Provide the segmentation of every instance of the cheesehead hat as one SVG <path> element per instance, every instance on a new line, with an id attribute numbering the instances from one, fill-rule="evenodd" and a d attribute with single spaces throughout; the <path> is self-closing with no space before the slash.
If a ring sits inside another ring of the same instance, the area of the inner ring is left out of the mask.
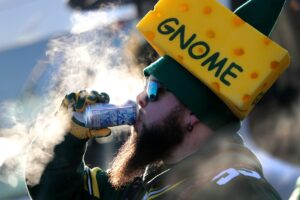
<path id="1" fill-rule="evenodd" d="M 199 119 L 213 129 L 218 130 L 230 124 L 239 126 L 239 121 L 243 119 L 286 68 L 291 60 L 287 51 L 267 37 L 270 33 L 284 4 L 285 0 L 252 0 L 244 4 L 233 13 L 215 0 L 160 0 L 153 9 L 138 23 L 137 27 L 147 40 L 162 57 L 143 70 L 146 76 L 153 75 L 167 87 L 184 104 L 197 115 Z"/>

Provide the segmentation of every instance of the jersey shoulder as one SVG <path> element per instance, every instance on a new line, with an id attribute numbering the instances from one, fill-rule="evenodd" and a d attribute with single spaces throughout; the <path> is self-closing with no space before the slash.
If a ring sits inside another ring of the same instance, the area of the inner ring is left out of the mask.
<path id="1" fill-rule="evenodd" d="M 205 188 L 207 192 L 224 197 L 225 196 L 230 199 L 260 199 L 273 200 L 277 200 L 281 199 L 278 193 L 264 177 L 260 172 L 251 169 L 243 168 L 228 168 L 215 175 L 211 180 L 207 187 Z"/>

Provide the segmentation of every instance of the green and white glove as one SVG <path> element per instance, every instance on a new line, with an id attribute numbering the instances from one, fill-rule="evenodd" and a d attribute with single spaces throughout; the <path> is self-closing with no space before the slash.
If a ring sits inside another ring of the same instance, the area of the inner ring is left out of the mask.
<path id="1" fill-rule="evenodd" d="M 82 90 L 82 91 L 75 93 L 74 92 L 66 95 L 62 102 L 60 110 L 66 111 L 69 112 L 72 117 L 71 118 L 70 126 L 68 132 L 80 139 L 86 139 L 94 137 L 104 137 L 110 135 L 111 131 L 109 128 L 105 128 L 97 130 L 93 129 L 86 128 L 84 122 L 83 113 L 88 105 L 92 105 L 98 103 L 109 103 L 110 98 L 109 98 L 108 94 L 104 93 L 99 93 L 95 91 L 88 92 L 84 90 Z"/>

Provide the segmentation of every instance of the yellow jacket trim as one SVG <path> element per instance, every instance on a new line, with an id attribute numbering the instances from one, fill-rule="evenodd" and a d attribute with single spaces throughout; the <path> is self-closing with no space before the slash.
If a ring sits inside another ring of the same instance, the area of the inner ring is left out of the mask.
<path id="1" fill-rule="evenodd" d="M 163 190 L 163 191 L 159 193 L 149 197 L 148 200 L 151 200 L 156 198 L 169 191 L 173 189 L 185 181 L 183 180 L 180 181 L 169 187 L 165 190 Z"/>
<path id="2" fill-rule="evenodd" d="M 91 175 L 92 185 L 93 193 L 95 197 L 100 198 L 100 195 L 99 188 L 96 175 L 98 174 L 96 173 L 102 169 L 98 168 L 93 168 L 91 171 Z"/>

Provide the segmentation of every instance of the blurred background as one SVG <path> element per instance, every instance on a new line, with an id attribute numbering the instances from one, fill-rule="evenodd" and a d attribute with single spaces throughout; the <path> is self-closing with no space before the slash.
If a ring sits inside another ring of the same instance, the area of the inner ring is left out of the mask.
<path id="1" fill-rule="evenodd" d="M 110 41 L 110 45 L 122 58 L 120 62 L 125 63 L 132 70 L 136 70 L 141 73 L 142 68 L 155 60 L 158 56 L 152 49 L 139 35 L 135 29 L 136 22 L 158 2 L 154 0 L 48 0 L 41 1 L 34 0 L 0 0 L 0 95 L 0 199 L 22 200 L 29 199 L 25 186 L 23 171 L 24 154 L 34 135 L 28 138 L 26 133 L 43 106 L 44 94 L 50 89 L 54 91 L 62 85 L 61 81 L 64 77 L 56 80 L 57 71 L 65 57 L 56 54 L 57 50 L 55 44 L 60 42 L 64 45 L 80 40 L 88 41 L 96 36 L 100 40 Z M 245 139 L 246 144 L 256 153 L 262 163 L 266 177 L 279 192 L 283 199 L 288 199 L 293 189 L 297 178 L 300 174 L 300 144 L 300 106 L 299 98 L 300 86 L 299 82 L 300 72 L 300 0 L 288 0 L 271 38 L 290 51 L 292 62 L 290 67 L 273 86 L 244 122 L 240 133 Z M 126 138 L 126 134 L 119 134 L 105 140 L 91 140 L 88 149 L 85 160 L 89 166 L 107 165 L 116 150 Z M 247 1 L 243 0 L 223 0 L 219 2 L 232 10 Z M 85 73 L 91 77 L 94 73 L 90 69 L 86 69 Z M 26 142 L 18 143 L 22 136 L 27 138 Z M 65 69 L 72 71 L 72 63 Z M 19 134 L 20 125 L 25 134 Z M 77 85 L 82 89 L 86 85 Z M 75 38 L 71 35 L 81 36 Z M 104 56 L 98 53 L 98 57 Z M 89 24 L 90 20 L 94 24 Z"/>

